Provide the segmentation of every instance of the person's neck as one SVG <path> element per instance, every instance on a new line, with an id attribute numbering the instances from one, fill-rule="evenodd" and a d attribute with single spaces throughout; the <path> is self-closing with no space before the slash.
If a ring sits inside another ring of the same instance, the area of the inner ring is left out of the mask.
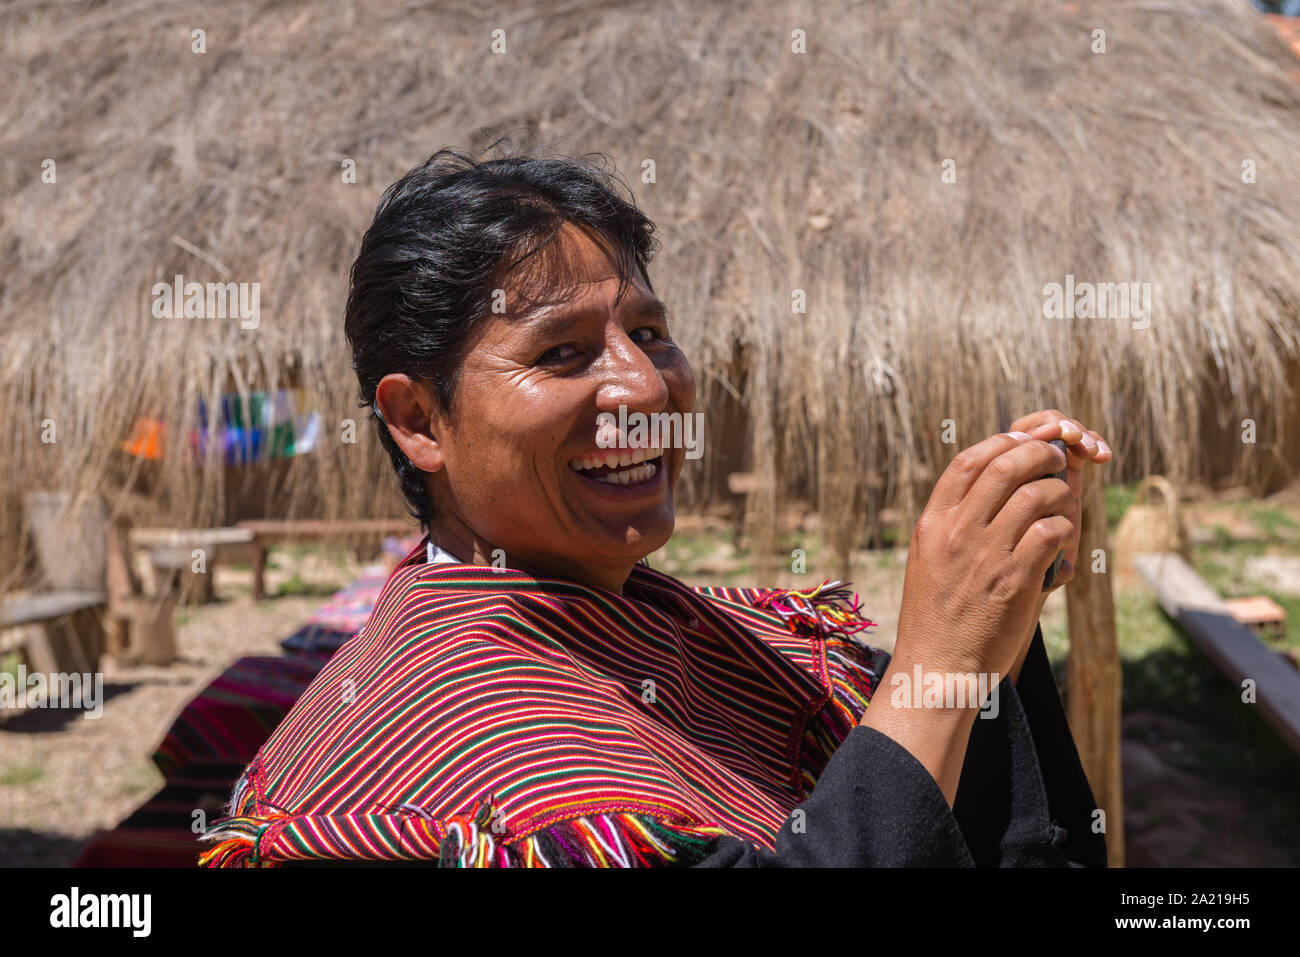
<path id="1" fill-rule="evenodd" d="M 594 568 L 543 555 L 519 556 L 498 548 L 477 534 L 463 522 L 451 515 L 434 520 L 428 527 L 429 541 L 464 564 L 510 568 L 538 577 L 569 579 L 606 589 L 620 595 L 634 565 L 614 568 L 603 566 Z"/>

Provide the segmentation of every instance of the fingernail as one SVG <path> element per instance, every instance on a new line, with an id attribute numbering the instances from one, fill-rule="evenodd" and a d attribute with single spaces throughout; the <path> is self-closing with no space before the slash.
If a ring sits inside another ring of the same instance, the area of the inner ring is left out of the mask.
<path id="1" fill-rule="evenodd" d="M 1013 431 L 1006 434 L 1020 441 L 1030 440 L 1031 436 L 1027 433 L 1020 431 Z"/>
<path id="2" fill-rule="evenodd" d="M 1111 450 L 1107 443 L 1103 441 L 1099 441 L 1098 444 L 1099 450 L 1103 453 L 1111 454 Z"/>
<path id="3" fill-rule="evenodd" d="M 1059 424 L 1063 433 L 1068 432 L 1082 432 L 1081 428 L 1068 420 L 1060 420 Z"/>
<path id="4" fill-rule="evenodd" d="M 1095 451 L 1098 447 L 1096 440 L 1086 433 L 1084 433 L 1080 441 L 1083 446 L 1090 451 Z"/>

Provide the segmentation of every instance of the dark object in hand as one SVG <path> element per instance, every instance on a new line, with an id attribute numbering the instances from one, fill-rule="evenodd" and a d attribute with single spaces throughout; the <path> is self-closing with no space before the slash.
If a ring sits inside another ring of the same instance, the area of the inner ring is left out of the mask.
<path id="1" fill-rule="evenodd" d="M 1050 567 L 1046 571 L 1042 590 L 1049 590 L 1055 585 L 1064 557 L 1064 551 L 1058 551 L 1058 554 Z M 1068 456 L 1066 444 L 1062 439 L 1049 440 L 1049 444 L 1057 447 Z M 1043 478 L 1055 477 L 1067 481 L 1067 469 L 1063 468 L 1060 472 L 1044 474 Z"/>

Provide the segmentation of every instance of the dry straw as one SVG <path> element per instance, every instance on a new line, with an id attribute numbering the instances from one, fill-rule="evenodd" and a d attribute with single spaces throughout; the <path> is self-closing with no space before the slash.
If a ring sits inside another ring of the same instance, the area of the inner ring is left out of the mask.
<path id="1" fill-rule="evenodd" d="M 15 562 L 22 491 L 97 488 L 177 525 L 231 520 L 232 478 L 243 473 L 258 499 L 246 508 L 324 517 L 395 515 L 402 506 L 387 465 L 358 410 L 340 322 L 349 264 L 382 188 L 441 146 L 479 147 L 504 132 L 554 152 L 607 152 L 658 225 L 663 248 L 652 275 L 697 371 L 714 431 L 687 498 L 706 499 L 734 468 L 756 473 L 755 506 L 765 521 L 795 495 L 810 499 L 847 549 L 876 509 L 892 502 L 913 513 L 954 451 L 996 430 L 999 400 L 1013 413 L 1074 402 L 1080 377 L 1105 401 L 1099 422 L 1130 478 L 1158 469 L 1178 481 L 1225 469 L 1255 478 L 1281 463 L 1300 345 L 1300 91 L 1292 55 L 1244 0 L 1062 4 L 1001 0 L 959 6 L 905 2 L 583 3 L 552 0 L 488 8 L 456 3 L 15 2 L 0 7 L 0 284 L 0 419 L 4 427 L 0 554 Z M 292 384 L 309 390 L 329 427 L 320 449 L 287 465 L 232 472 L 215 460 L 194 468 L 184 442 L 170 442 L 164 461 L 141 466 L 116 448 L 139 415 L 165 416 L 178 437 L 196 425 L 199 397 Z M 148 289 L 174 275 L 261 283 L 261 322 L 153 319 Z M 1152 282 L 1155 309 L 1148 329 L 1102 320 L 1045 320 L 1042 288 L 1070 274 L 1085 282 Z M 1201 439 L 1229 437 L 1244 417 L 1259 422 L 1259 446 L 1227 441 L 1212 462 Z M 361 442 L 336 441 L 344 418 L 358 419 Z M 954 419 L 958 444 L 942 442 L 942 420 Z M 44 160 L 56 160 L 57 184 L 41 182 Z M 41 443 L 43 420 L 55 420 L 57 443 Z M 794 289 L 806 291 L 807 313 L 792 312 Z M 193 30 L 205 30 L 206 53 L 192 53 Z M 356 161 L 356 184 L 342 181 L 343 161 Z M 491 52 L 499 28 L 507 52 Z"/>

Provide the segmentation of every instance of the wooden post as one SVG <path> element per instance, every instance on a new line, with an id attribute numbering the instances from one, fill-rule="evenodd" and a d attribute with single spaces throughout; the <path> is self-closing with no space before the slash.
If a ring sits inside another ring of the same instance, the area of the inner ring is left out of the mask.
<path id="1" fill-rule="evenodd" d="M 255 536 L 251 546 L 251 561 L 253 581 L 252 586 L 252 598 L 253 602 L 259 602 L 263 599 L 265 592 L 265 586 L 264 581 L 267 552 L 266 544 Z"/>
<path id="2" fill-rule="evenodd" d="M 172 596 L 160 596 L 156 598 L 140 597 L 132 601 L 131 638 L 131 652 L 139 663 L 155 665 L 167 665 L 176 660 L 177 652 L 175 617 L 176 601 Z"/>
<path id="3" fill-rule="evenodd" d="M 1085 465 L 1083 472 L 1081 533 L 1074 579 L 1066 587 L 1069 633 L 1067 704 L 1069 724 L 1094 796 L 1104 811 L 1109 867 L 1123 867 L 1125 862 L 1121 768 L 1121 679 L 1111 579 L 1112 559 L 1108 545 L 1102 470 L 1108 466 Z M 1066 414 L 1078 414 L 1085 425 L 1101 422 L 1101 403 L 1089 396 L 1085 385 L 1080 403 Z M 1093 572 L 1093 550 L 1101 549 L 1106 561 L 1105 572 Z"/>
<path id="4" fill-rule="evenodd" d="M 108 600 L 105 616 L 105 652 L 116 659 L 123 660 L 129 655 L 130 641 L 129 627 L 131 602 L 141 591 L 141 586 L 132 566 L 132 555 L 129 540 L 129 522 L 119 515 L 109 522 L 106 532 L 106 584 Z"/>

